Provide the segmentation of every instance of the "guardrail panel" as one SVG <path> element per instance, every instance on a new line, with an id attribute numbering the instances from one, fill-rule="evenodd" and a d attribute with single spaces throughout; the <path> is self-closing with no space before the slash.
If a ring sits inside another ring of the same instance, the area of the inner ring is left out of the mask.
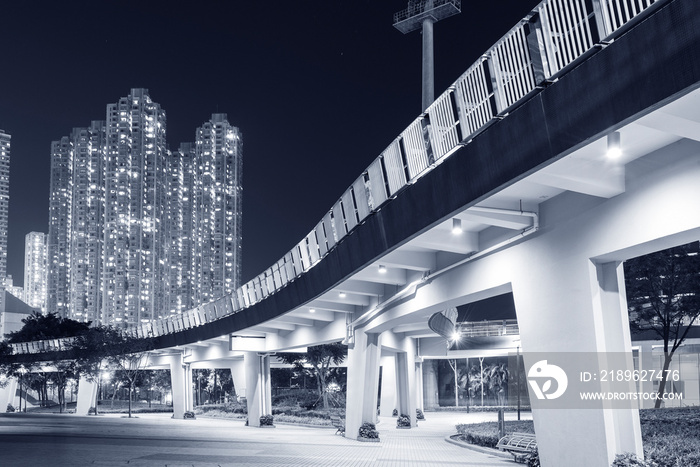
<path id="1" fill-rule="evenodd" d="M 315 233 L 316 244 L 318 249 L 319 258 L 323 258 L 328 251 L 328 246 L 325 233 L 323 224 L 323 220 L 321 220 L 314 229 L 313 233 Z"/>
<path id="2" fill-rule="evenodd" d="M 369 214 L 372 208 L 369 203 L 368 194 L 368 189 L 365 180 L 364 173 L 353 183 L 352 188 L 353 193 L 356 204 L 358 218 L 361 223 Z"/>
<path id="3" fill-rule="evenodd" d="M 390 196 L 392 196 L 407 184 L 404 165 L 399 144 L 399 139 L 397 139 L 392 142 L 390 146 L 386 148 L 382 155 L 387 175 Z"/>
<path id="4" fill-rule="evenodd" d="M 358 222 L 357 220 L 356 211 L 352 194 L 351 188 L 349 188 L 341 197 L 342 204 L 347 231 L 349 232 L 356 226 Z"/>
<path id="5" fill-rule="evenodd" d="M 332 224 L 338 243 L 347 233 L 344 216 L 341 204 L 341 200 L 338 200 L 334 205 L 332 209 Z"/>
<path id="6" fill-rule="evenodd" d="M 459 137 L 457 131 L 457 123 L 452 105 L 451 92 L 447 91 L 437 98 L 433 104 L 427 110 L 430 122 L 428 129 L 434 159 L 438 160 L 451 150 L 456 147 L 459 142 Z"/>
<path id="7" fill-rule="evenodd" d="M 319 242 L 317 239 L 316 230 L 314 229 L 307 235 L 306 240 L 308 246 L 310 259 L 310 266 L 314 265 L 320 260 L 321 256 L 319 246 Z"/>
<path id="8" fill-rule="evenodd" d="M 287 277 L 287 273 L 285 265 L 284 258 L 281 259 L 277 261 L 278 271 L 278 272 L 282 286 L 286 285 L 289 281 L 290 280 L 288 276 Z"/>
<path id="9" fill-rule="evenodd" d="M 547 76 L 551 76 L 582 55 L 594 45 L 588 11 L 584 0 L 549 0 L 541 3 L 537 9 L 539 16 L 546 59 Z"/>
<path id="10" fill-rule="evenodd" d="M 601 8 L 604 18 L 603 20 L 606 26 L 606 37 L 614 32 L 649 7 L 659 0 L 597 0 L 601 3 Z"/>
<path id="11" fill-rule="evenodd" d="M 490 87 L 490 81 L 486 75 L 486 58 L 482 56 L 482 59 L 465 72 L 455 83 L 455 96 L 463 138 L 467 139 L 493 119 L 495 115 L 494 111 L 493 92 Z"/>
<path id="12" fill-rule="evenodd" d="M 408 170 L 408 179 L 412 180 L 428 168 L 431 162 L 426 149 L 426 143 L 424 135 L 423 118 L 418 118 L 411 123 L 401 134 L 401 138 L 406 157 L 406 163 Z"/>
<path id="13" fill-rule="evenodd" d="M 322 221 L 323 223 L 324 233 L 327 244 L 328 251 L 329 250 L 334 247 L 337 241 L 337 238 L 334 232 L 334 230 L 331 212 L 327 212 L 324 216 Z"/>
<path id="14" fill-rule="evenodd" d="M 286 254 L 284 258 L 285 262 L 285 269 L 286 269 L 289 280 L 290 281 L 294 279 L 297 275 L 294 270 L 293 257 L 292 253 L 291 251 Z"/>
<path id="15" fill-rule="evenodd" d="M 386 187 L 386 182 L 382 167 L 382 158 L 378 156 L 370 165 L 367 170 L 368 176 L 369 191 L 370 195 L 369 203 L 372 209 L 376 209 L 384 203 L 388 198 Z"/>
<path id="16" fill-rule="evenodd" d="M 495 83 L 496 101 L 499 114 L 535 89 L 534 75 L 525 33 L 525 25 L 521 22 L 497 43 L 489 52 L 489 57 Z"/>

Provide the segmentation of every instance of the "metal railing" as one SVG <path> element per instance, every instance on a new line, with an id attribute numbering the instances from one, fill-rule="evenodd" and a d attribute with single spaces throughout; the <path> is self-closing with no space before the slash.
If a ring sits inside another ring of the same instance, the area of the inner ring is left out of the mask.
<path id="1" fill-rule="evenodd" d="M 469 322 L 459 323 L 458 327 L 460 335 L 464 337 L 491 337 L 504 336 L 519 335 L 519 328 L 516 319 L 509 319 L 507 320 L 495 320 L 476 322 Z"/>
<path id="2" fill-rule="evenodd" d="M 441 7 L 450 5 L 459 10 L 461 9 L 461 0 L 432 0 L 431 2 L 421 1 L 417 1 L 409 2 L 408 7 L 405 9 L 395 13 L 393 17 L 393 22 L 396 23 L 403 21 L 427 11 Z"/>
<path id="3" fill-rule="evenodd" d="M 179 314 L 128 328 L 133 335 L 141 337 L 155 337 L 199 326 L 245 309 L 274 294 L 318 263 L 365 219 L 432 168 L 442 159 L 469 142 L 478 134 L 558 76 L 568 71 L 573 63 L 601 43 L 607 43 L 620 33 L 622 27 L 665 0 L 544 0 L 470 67 L 383 151 L 342 195 L 308 235 L 273 265 L 230 295 Z M 50 348 L 61 348 L 62 344 L 53 340 L 11 345 L 16 353 L 38 353 Z"/>

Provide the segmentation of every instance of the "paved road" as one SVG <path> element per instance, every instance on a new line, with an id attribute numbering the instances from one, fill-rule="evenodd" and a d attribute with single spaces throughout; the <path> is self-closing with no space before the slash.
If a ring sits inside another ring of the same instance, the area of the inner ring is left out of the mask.
<path id="1" fill-rule="evenodd" d="M 243 421 L 200 418 L 196 420 L 175 420 L 163 415 L 141 415 L 133 420 L 116 416 L 81 417 L 72 415 L 7 414 L 0 416 L 0 467 L 43 466 L 193 466 L 202 467 L 225 466 L 408 466 L 515 466 L 510 460 L 477 452 L 447 443 L 444 437 L 455 432 L 454 425 L 469 415 L 426 413 L 427 420 L 414 429 L 396 430 L 394 419 L 381 417 L 379 427 L 381 443 L 365 443 L 335 435 L 333 429 L 300 427 L 280 424 L 274 429 L 246 428 Z"/>

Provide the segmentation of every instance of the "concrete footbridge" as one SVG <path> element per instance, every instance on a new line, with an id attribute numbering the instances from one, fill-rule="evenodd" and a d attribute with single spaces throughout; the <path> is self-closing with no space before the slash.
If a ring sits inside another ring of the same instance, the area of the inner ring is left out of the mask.
<path id="1" fill-rule="evenodd" d="M 273 265 L 231 295 L 179 315 L 131 329 L 138 336 L 155 338 L 157 349 L 151 363 L 171 368 L 176 417 L 193 403 L 186 377 L 194 367 L 231 367 L 236 388 L 245 388 L 251 423 L 270 410 L 269 369 L 271 354 L 342 340 L 349 345 L 346 432 L 356 434 L 363 421 L 375 421 L 380 366 L 393 369 L 397 410 L 413 417 L 425 398 L 422 365 L 423 358 L 449 355 L 444 340 L 429 329 L 428 320 L 435 312 L 511 293 L 517 317 L 517 331 L 503 333 L 512 348 L 521 347 L 526 368 L 536 363 L 534 354 L 569 352 L 631 352 L 622 262 L 633 257 L 700 239 L 700 5 L 694 0 L 544 0 L 471 66 L 381 153 L 345 192 L 305 238 Z M 609 466 L 617 452 L 642 453 L 638 410 L 532 409 L 542 465 Z M 39 353 L 61 348 L 61 341 L 15 344 L 15 353 Z"/>

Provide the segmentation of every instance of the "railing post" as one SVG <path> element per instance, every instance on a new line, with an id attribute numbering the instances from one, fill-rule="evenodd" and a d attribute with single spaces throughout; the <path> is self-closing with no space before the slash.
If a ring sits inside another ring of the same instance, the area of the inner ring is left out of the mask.
<path id="1" fill-rule="evenodd" d="M 598 35 L 597 41 L 600 42 L 610 35 L 613 31 L 612 24 L 611 26 L 606 0 L 592 0 L 593 9 Z"/>
<path id="2" fill-rule="evenodd" d="M 542 83 L 553 74 L 550 64 L 548 63 L 546 49 L 546 41 L 543 34 L 540 15 L 539 14 L 532 17 L 525 27 L 527 45 L 530 55 L 533 73 L 536 86 Z"/>

